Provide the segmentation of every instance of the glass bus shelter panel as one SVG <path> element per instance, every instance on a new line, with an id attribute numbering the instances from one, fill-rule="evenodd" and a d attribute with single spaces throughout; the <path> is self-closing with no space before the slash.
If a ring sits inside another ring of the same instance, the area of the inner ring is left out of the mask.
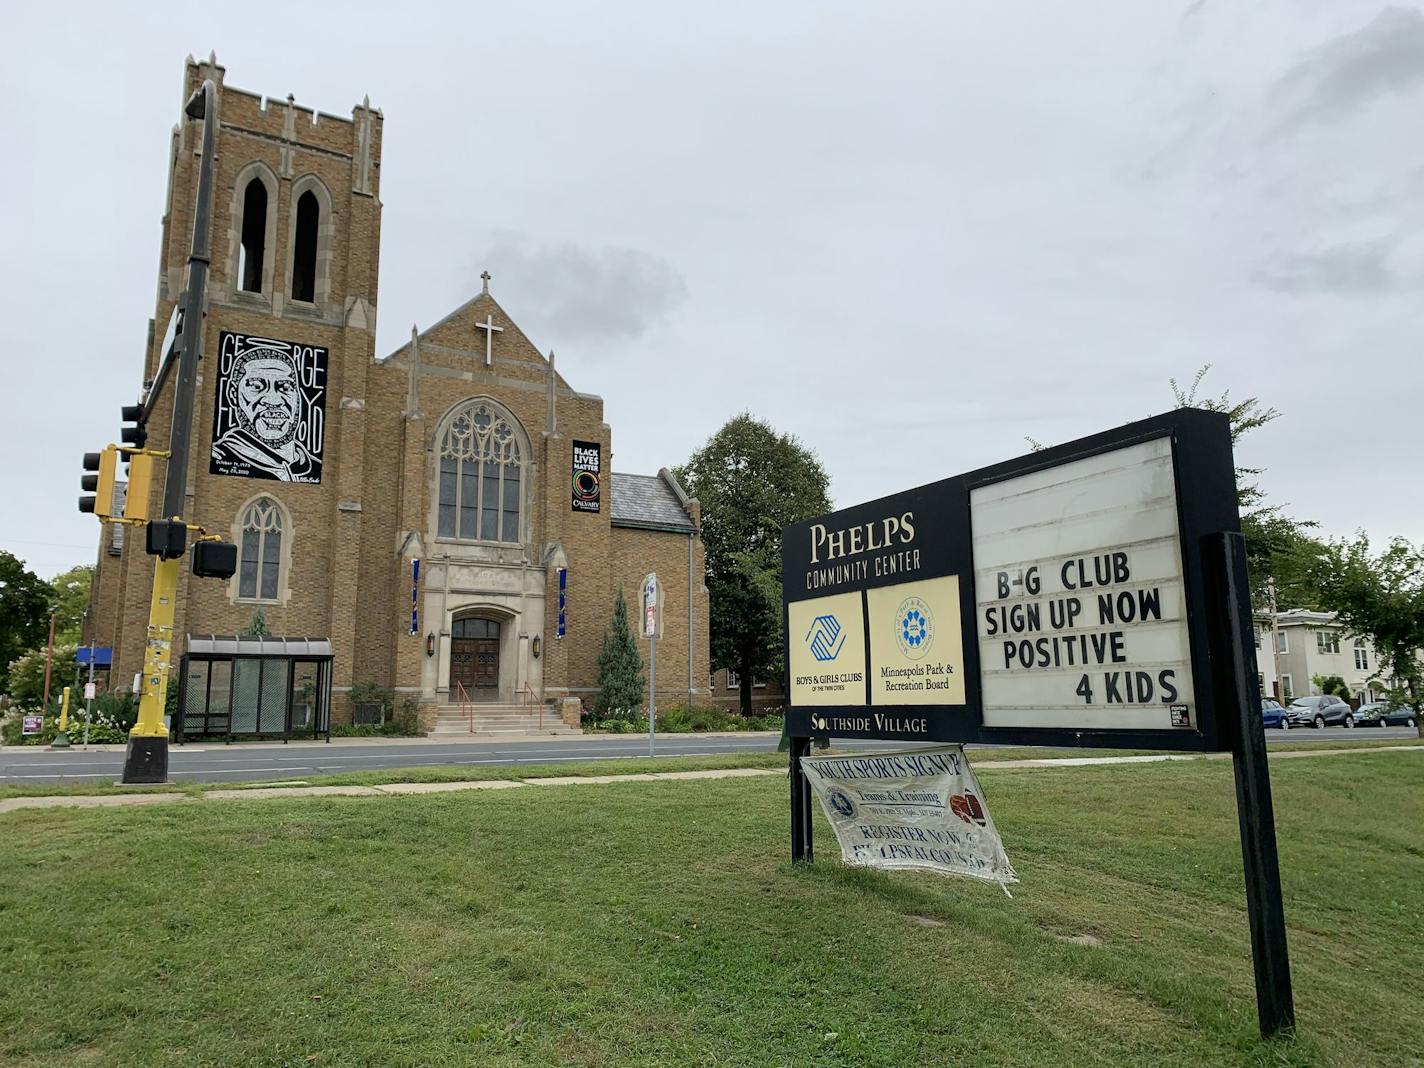
<path id="1" fill-rule="evenodd" d="M 289 684 L 290 660 L 265 658 L 257 662 L 261 665 L 259 713 L 257 732 L 261 734 L 285 734 L 287 730 L 287 701 L 290 691 Z"/>
<path id="2" fill-rule="evenodd" d="M 291 729 L 293 733 L 307 733 L 316 729 L 318 704 L 323 696 L 320 663 L 297 661 L 292 664 L 292 677 L 290 698 L 291 716 Z"/>
<path id="3" fill-rule="evenodd" d="M 239 659 L 232 662 L 233 667 L 231 733 L 236 734 L 251 734 L 257 731 L 260 691 L 261 661 L 257 659 Z"/>

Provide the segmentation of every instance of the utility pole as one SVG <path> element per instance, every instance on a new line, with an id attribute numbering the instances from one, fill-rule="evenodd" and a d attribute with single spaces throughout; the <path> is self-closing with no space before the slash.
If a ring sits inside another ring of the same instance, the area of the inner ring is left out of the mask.
<path id="1" fill-rule="evenodd" d="M 57 613 L 52 610 L 50 619 L 43 695 L 42 704 L 42 711 L 47 713 L 51 682 L 51 670 L 52 666 L 56 617 Z"/>
<path id="2" fill-rule="evenodd" d="M 186 490 L 197 373 L 201 350 L 206 281 L 210 259 L 209 238 L 216 126 L 216 86 L 207 78 L 185 105 L 185 115 L 204 120 L 196 204 L 179 341 L 180 351 L 161 518 L 148 523 L 146 552 L 156 556 L 138 720 L 130 734 L 122 779 L 123 783 L 163 783 L 168 777 L 168 728 L 163 721 L 171 654 L 179 565 L 186 552 Z"/>

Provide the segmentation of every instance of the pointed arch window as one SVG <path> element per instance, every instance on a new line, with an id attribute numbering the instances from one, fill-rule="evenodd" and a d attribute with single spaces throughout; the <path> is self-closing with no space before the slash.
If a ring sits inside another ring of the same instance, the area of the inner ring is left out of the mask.
<path id="1" fill-rule="evenodd" d="M 292 274 L 292 299 L 307 302 L 314 302 L 315 298 L 320 212 L 320 204 L 314 192 L 309 189 L 300 195 L 297 201 Z"/>
<path id="2" fill-rule="evenodd" d="M 263 269 L 266 250 L 268 199 L 266 186 L 260 177 L 253 177 L 247 184 L 243 197 L 242 220 L 238 271 L 241 289 L 248 292 L 261 293 L 263 284 Z"/>
<path id="3" fill-rule="evenodd" d="M 454 413 L 440 439 L 438 536 L 458 539 L 512 543 L 520 543 L 524 458 L 520 435 L 510 419 L 489 403 L 476 402 Z"/>
<path id="4" fill-rule="evenodd" d="M 274 499 L 264 496 L 251 501 L 242 512 L 239 525 L 239 564 L 237 578 L 237 595 L 241 600 L 280 601 L 284 541 L 287 533 L 282 510 Z"/>

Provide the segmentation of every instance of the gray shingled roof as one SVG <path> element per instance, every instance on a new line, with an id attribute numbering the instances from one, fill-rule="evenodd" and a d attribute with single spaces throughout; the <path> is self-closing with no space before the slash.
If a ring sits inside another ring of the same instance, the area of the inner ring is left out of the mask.
<path id="1" fill-rule="evenodd" d="M 690 532 L 696 529 L 673 489 L 663 478 L 657 475 L 647 476 L 612 472 L 611 477 L 611 520 L 613 525 L 649 529 Z"/>

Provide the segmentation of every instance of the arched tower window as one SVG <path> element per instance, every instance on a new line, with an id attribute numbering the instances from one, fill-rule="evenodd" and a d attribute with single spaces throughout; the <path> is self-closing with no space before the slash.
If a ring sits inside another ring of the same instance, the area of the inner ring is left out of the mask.
<path id="1" fill-rule="evenodd" d="M 521 517 L 524 462 L 523 435 L 512 418 L 489 401 L 473 401 L 457 410 L 449 420 L 439 442 L 438 536 L 466 540 L 514 543 L 521 541 Z"/>
<path id="2" fill-rule="evenodd" d="M 309 189 L 299 197 L 296 209 L 291 298 L 297 301 L 314 302 L 320 214 L 320 206 L 315 194 Z"/>
<path id="3" fill-rule="evenodd" d="M 282 508 L 272 497 L 262 496 L 250 502 L 241 513 L 239 524 L 239 563 L 237 577 L 237 595 L 239 599 L 277 602 L 281 599 L 284 541 L 287 533 Z"/>
<path id="4" fill-rule="evenodd" d="M 253 177 L 246 186 L 243 198 L 242 224 L 238 271 L 242 290 L 257 293 L 262 292 L 263 272 L 267 227 L 268 199 L 266 185 L 259 177 Z"/>

